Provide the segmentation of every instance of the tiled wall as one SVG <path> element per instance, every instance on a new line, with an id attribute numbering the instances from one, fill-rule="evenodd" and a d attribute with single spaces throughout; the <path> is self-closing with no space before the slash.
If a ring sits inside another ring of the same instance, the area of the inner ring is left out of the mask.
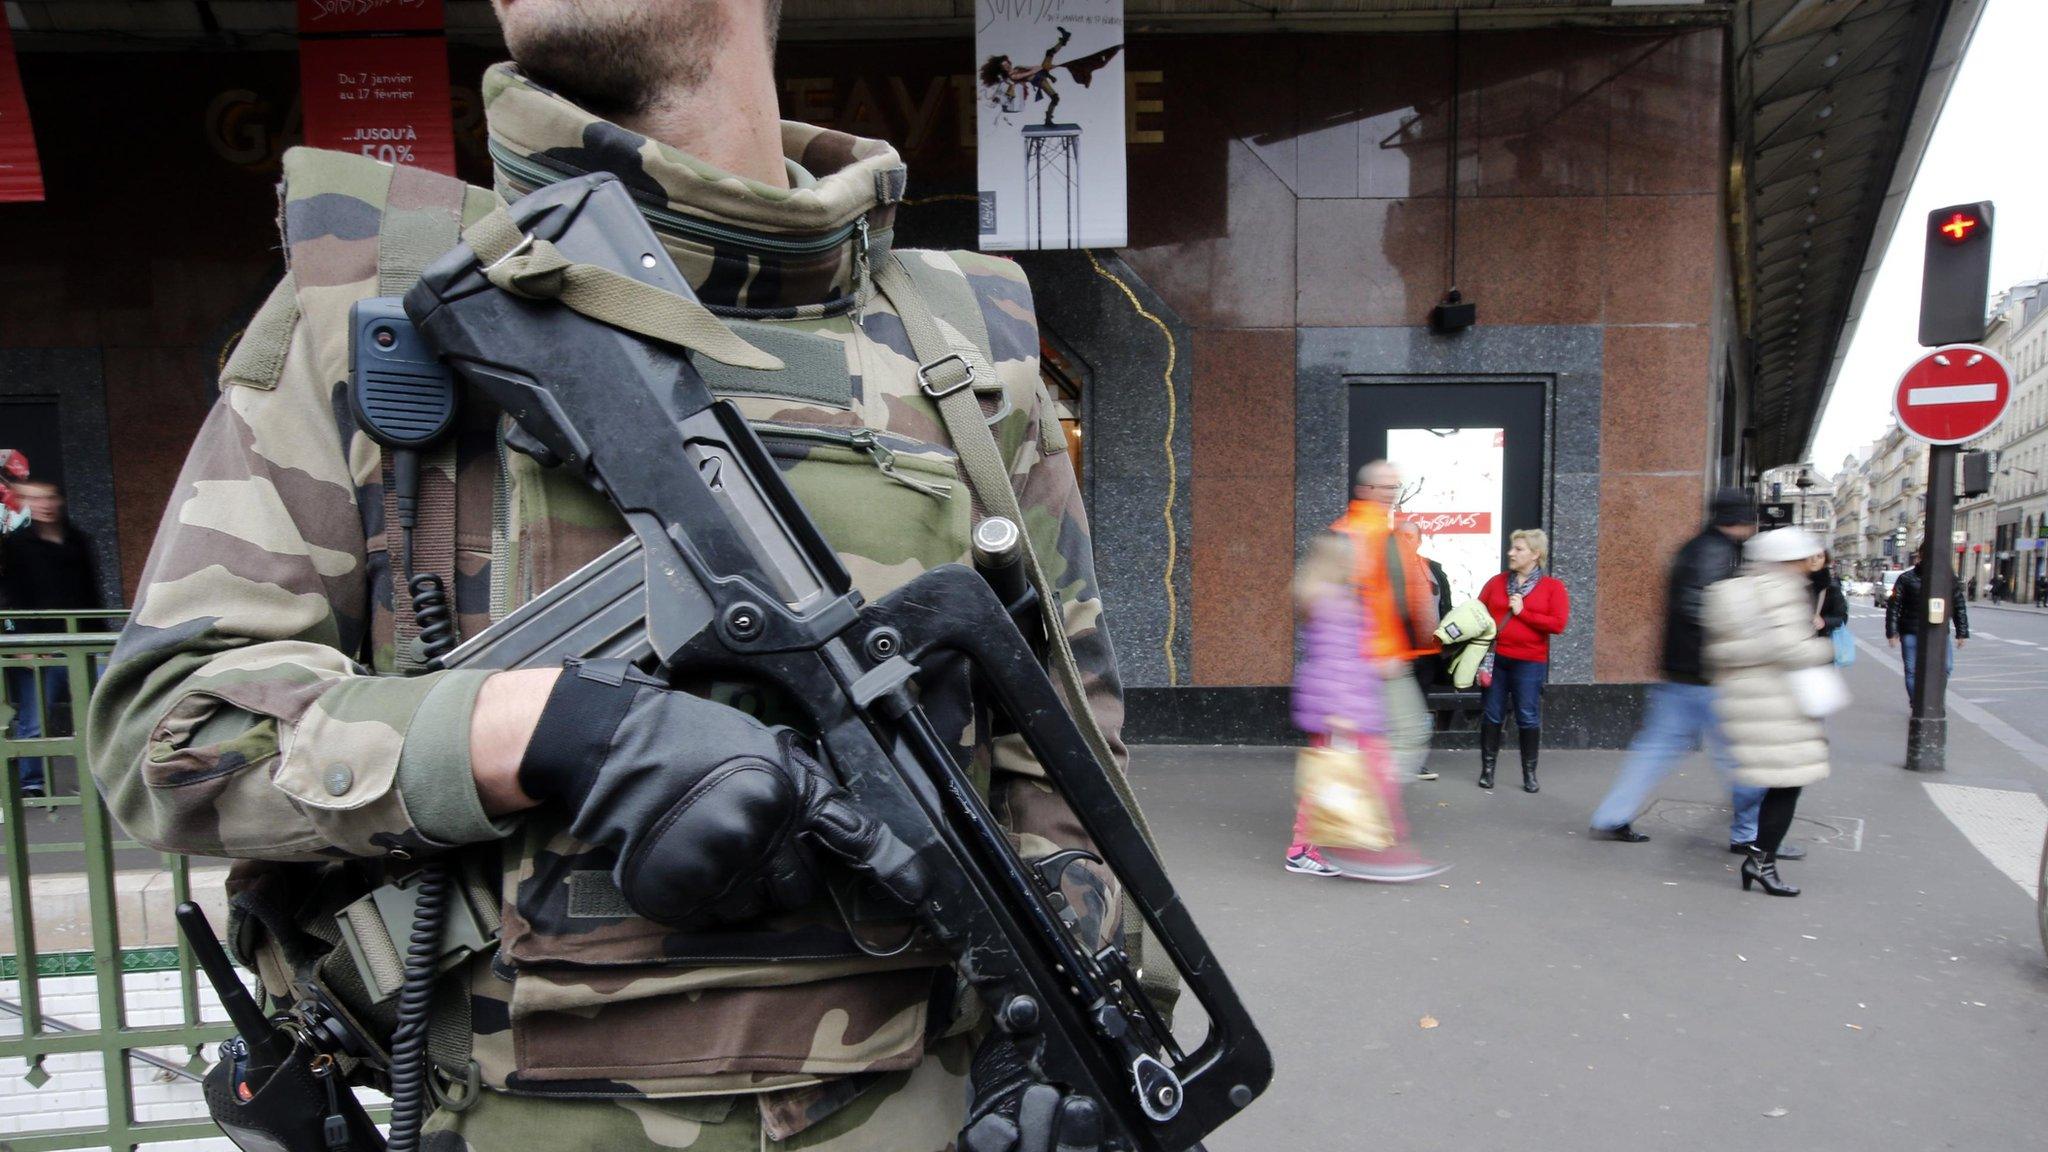
<path id="1" fill-rule="evenodd" d="M 1598 599 L 1582 607 L 1575 626 L 1592 631 L 1591 679 L 1629 682 L 1653 677 L 1663 558 L 1696 526 L 1708 464 L 1709 399 L 1723 145 L 1721 32 L 1639 33 L 1575 31 L 1450 35 L 1182 38 L 1134 44 L 1130 66 L 1163 73 L 1165 144 L 1133 147 L 1130 263 L 1193 330 L 1193 682 L 1206 685 L 1284 684 L 1289 671 L 1291 613 L 1285 593 L 1298 493 L 1331 480 L 1304 474 L 1284 417 L 1297 404 L 1296 329 L 1417 327 L 1452 282 L 1478 305 L 1481 325 L 1585 329 L 1601 349 L 1597 485 L 1558 485 L 1556 499 L 1598 504 L 1573 514 L 1598 524 Z M 1456 179 L 1456 280 L 1452 281 L 1452 181 Z"/>

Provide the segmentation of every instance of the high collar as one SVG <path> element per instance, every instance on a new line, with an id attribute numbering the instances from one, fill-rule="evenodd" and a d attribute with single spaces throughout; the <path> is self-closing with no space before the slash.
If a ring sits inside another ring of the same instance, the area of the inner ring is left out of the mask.
<path id="1" fill-rule="evenodd" d="M 510 64 L 497 64 L 484 74 L 483 95 L 497 191 L 508 200 L 561 179 L 598 171 L 613 173 L 630 189 L 673 259 L 707 306 L 724 313 L 769 318 L 828 314 L 850 309 L 869 267 L 886 253 L 905 180 L 904 165 L 889 144 L 793 122 L 782 122 L 783 149 L 794 187 L 779 190 L 722 170 L 596 116 L 531 80 Z"/>
<path id="2" fill-rule="evenodd" d="M 1375 501 L 1354 499 L 1349 502 L 1345 514 L 1332 524 L 1332 528 L 1339 531 L 1390 531 L 1392 523 L 1392 511 L 1390 507 Z"/>

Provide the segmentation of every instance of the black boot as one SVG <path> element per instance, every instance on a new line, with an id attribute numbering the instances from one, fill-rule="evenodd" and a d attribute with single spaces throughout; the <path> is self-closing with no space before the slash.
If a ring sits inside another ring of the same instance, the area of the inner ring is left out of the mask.
<path id="1" fill-rule="evenodd" d="M 1537 767 L 1540 742 L 1540 728 L 1518 728 L 1518 732 L 1523 779 L 1523 790 L 1528 793 L 1537 793 L 1539 789 L 1537 777 Z"/>
<path id="2" fill-rule="evenodd" d="M 1777 860 L 1774 854 L 1765 852 L 1752 845 L 1741 868 L 1741 879 L 1743 891 L 1748 891 L 1753 883 L 1759 884 L 1768 895 L 1794 898 L 1800 894 L 1800 889 L 1783 881 L 1777 870 Z"/>
<path id="3" fill-rule="evenodd" d="M 1502 742 L 1502 724 L 1482 721 L 1480 733 L 1481 768 L 1477 784 L 1480 788 L 1489 790 L 1493 788 L 1498 756 Z"/>

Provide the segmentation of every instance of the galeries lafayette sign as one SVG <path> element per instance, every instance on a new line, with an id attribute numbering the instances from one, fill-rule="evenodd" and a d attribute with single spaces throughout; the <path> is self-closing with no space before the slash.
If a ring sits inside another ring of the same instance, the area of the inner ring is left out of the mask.
<path id="1" fill-rule="evenodd" d="M 1420 513 L 1402 513 L 1400 518 L 1405 522 L 1415 524 L 1424 535 L 1465 534 L 1490 534 L 1493 529 L 1493 517 L 1491 512 L 1424 512 Z"/>

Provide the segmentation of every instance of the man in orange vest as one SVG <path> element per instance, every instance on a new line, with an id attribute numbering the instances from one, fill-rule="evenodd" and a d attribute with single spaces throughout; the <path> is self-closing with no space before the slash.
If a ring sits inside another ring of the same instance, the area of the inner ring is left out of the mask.
<path id="1" fill-rule="evenodd" d="M 1401 489 L 1399 470 L 1386 460 L 1373 460 L 1358 471 L 1348 512 L 1331 526 L 1353 538 L 1358 562 L 1356 583 L 1372 624 L 1368 654 L 1378 661 L 1387 684 L 1384 698 L 1388 741 L 1401 771 L 1413 771 L 1421 780 L 1437 779 L 1425 766 L 1434 725 L 1411 662 L 1440 648 L 1433 635 L 1437 626 L 1437 594 L 1430 571 L 1416 550 L 1416 537 L 1394 532 L 1395 512 Z"/>

